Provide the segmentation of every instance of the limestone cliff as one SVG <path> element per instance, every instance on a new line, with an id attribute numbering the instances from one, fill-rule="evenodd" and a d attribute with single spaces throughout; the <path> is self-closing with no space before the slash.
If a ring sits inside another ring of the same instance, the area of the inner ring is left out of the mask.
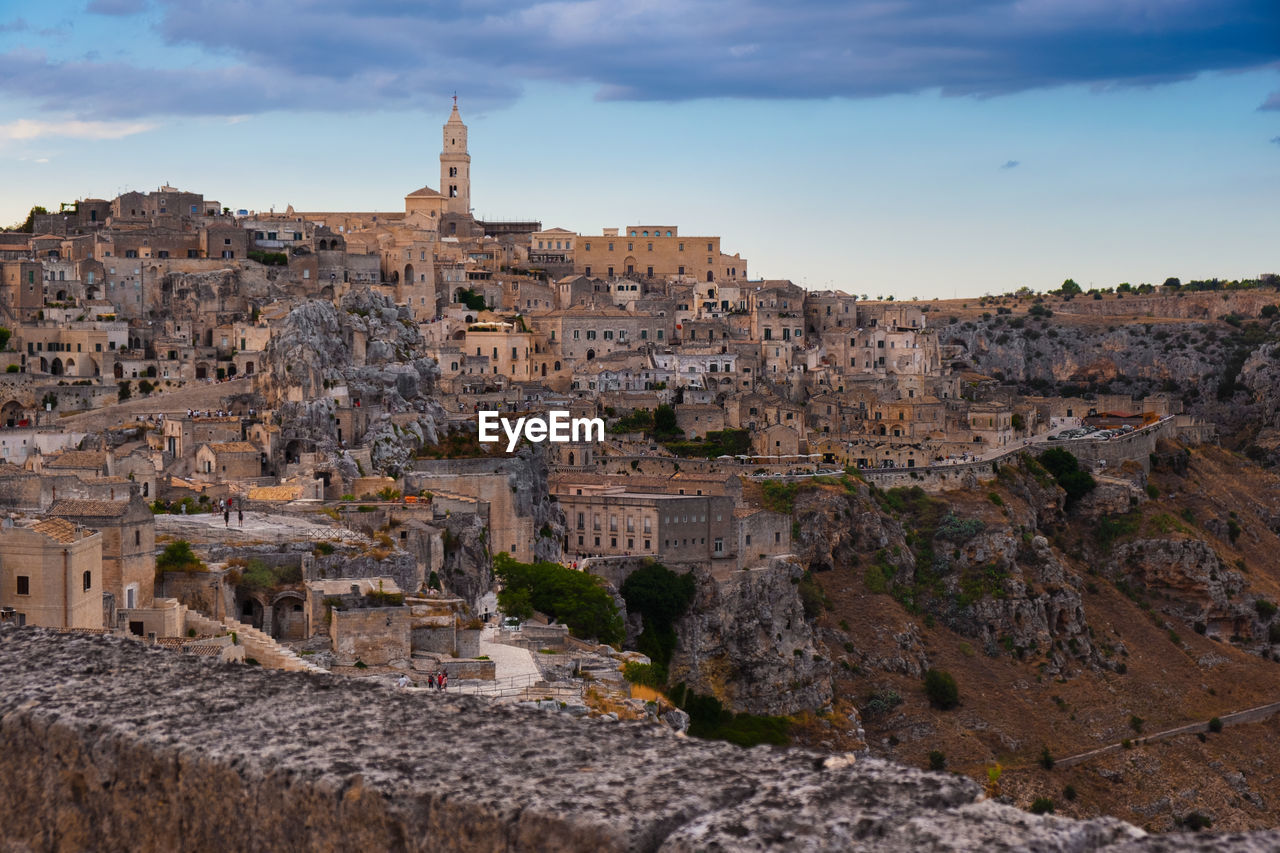
<path id="1" fill-rule="evenodd" d="M 669 669 L 671 684 L 682 682 L 697 692 L 715 696 L 734 710 L 762 714 L 785 714 L 822 707 L 831 701 L 830 664 L 816 647 L 813 626 L 806 617 L 797 588 L 805 569 L 797 563 L 779 558 L 766 567 L 737 572 L 721 582 L 700 571 L 694 603 L 676 626 L 678 645 Z"/>

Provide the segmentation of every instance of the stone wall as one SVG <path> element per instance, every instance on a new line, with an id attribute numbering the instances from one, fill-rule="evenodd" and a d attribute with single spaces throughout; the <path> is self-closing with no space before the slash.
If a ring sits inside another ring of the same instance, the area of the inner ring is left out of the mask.
<path id="1" fill-rule="evenodd" d="M 406 665 L 411 656 L 409 619 L 410 615 L 408 608 L 400 607 L 331 610 L 330 632 L 336 664 L 346 666 L 354 665 L 358 661 L 371 665 Z"/>
<path id="2" fill-rule="evenodd" d="M 956 774 L 930 773 L 875 760 L 684 739 L 644 723 L 614 723 L 494 706 L 479 698 L 400 691 L 358 680 L 202 662 L 116 638 L 58 635 L 37 629 L 0 628 L 0 838 L 7 849 L 112 851 L 321 849 L 334 851 L 555 849 L 565 851 L 779 848 L 860 851 L 1058 850 L 1135 852 L 1175 849 L 1179 839 L 1154 837 L 1114 819 L 1083 821 L 1041 817 L 983 799 L 975 782 Z M 1280 831 L 1240 836 L 1196 835 L 1199 851 L 1276 850 Z M 386 725 L 409 718 L 415 726 Z"/>

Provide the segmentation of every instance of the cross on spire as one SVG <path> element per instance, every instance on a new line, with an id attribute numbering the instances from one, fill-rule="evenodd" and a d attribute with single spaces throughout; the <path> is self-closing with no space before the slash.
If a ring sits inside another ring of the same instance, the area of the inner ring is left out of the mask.
<path id="1" fill-rule="evenodd" d="M 455 92 L 452 97 L 453 97 L 453 104 L 456 109 L 457 100 L 457 97 L 456 90 Z"/>

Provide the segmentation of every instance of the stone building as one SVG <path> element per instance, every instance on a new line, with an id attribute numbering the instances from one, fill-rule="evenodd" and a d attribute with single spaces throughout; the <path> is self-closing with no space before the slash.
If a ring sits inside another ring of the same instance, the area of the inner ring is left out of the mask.
<path id="1" fill-rule="evenodd" d="M 95 500 L 61 499 L 54 502 L 47 513 L 49 517 L 65 519 L 101 534 L 102 591 L 113 595 L 116 606 L 129 609 L 151 607 L 153 602 L 155 566 L 155 520 L 149 506 L 136 490 L 128 500 L 107 501 Z"/>
<path id="2" fill-rule="evenodd" d="M 6 518 L 0 521 L 0 609 L 12 610 L 20 623 L 47 627 L 103 628 L 102 535 L 63 518 L 21 519 Z"/>

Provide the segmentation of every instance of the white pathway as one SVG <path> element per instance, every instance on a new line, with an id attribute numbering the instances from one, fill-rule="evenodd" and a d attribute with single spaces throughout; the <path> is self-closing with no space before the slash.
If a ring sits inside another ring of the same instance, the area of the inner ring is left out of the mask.
<path id="1" fill-rule="evenodd" d="M 480 640 L 480 655 L 486 655 L 495 662 L 495 680 L 502 681 L 513 679 L 535 681 L 542 675 L 531 653 L 527 649 L 495 642 L 499 629 L 495 624 L 489 624 L 484 627 Z"/>

